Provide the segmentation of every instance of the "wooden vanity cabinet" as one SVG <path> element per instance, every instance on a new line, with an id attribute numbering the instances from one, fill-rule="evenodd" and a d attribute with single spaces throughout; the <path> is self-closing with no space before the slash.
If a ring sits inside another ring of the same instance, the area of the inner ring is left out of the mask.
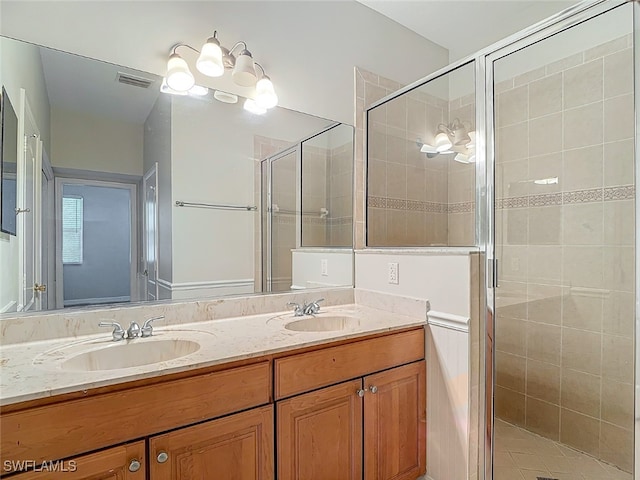
<path id="1" fill-rule="evenodd" d="M 426 472 L 426 371 L 424 357 L 424 331 L 420 329 L 291 356 L 275 360 L 275 374 L 277 423 L 276 431 L 278 480 L 414 480 Z M 301 390 L 308 392 L 296 395 Z M 349 376 L 358 378 L 346 380 Z"/>
<path id="2" fill-rule="evenodd" d="M 52 462 L 39 466 L 38 470 L 30 471 L 9 477 L 13 480 L 146 480 L 145 445 L 144 440 L 129 444 L 105 449 L 96 453 L 80 456 L 69 460 Z"/>
<path id="3" fill-rule="evenodd" d="M 150 480 L 186 480 L 205 479 L 228 480 L 274 480 L 273 454 L 274 450 L 273 417 L 273 406 L 269 405 L 190 427 L 181 429 L 165 434 L 152 437 L 149 442 L 150 466 Z"/>

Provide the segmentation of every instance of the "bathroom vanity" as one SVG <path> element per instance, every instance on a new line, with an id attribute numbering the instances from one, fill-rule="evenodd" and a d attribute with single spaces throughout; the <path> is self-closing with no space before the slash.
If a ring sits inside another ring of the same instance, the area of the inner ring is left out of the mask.
<path id="1" fill-rule="evenodd" d="M 213 363 L 196 360 L 179 368 L 168 368 L 145 377 L 118 382 L 115 370 L 109 381 L 86 383 L 89 387 L 59 389 L 14 403 L 3 402 L 0 420 L 3 479 L 81 479 L 174 480 L 198 478 L 219 478 L 258 479 L 415 479 L 425 473 L 426 435 L 425 339 L 423 321 L 386 313 L 390 319 L 385 325 L 381 312 L 368 323 L 364 316 L 347 332 L 284 331 L 281 318 L 271 322 L 263 315 L 236 326 L 250 331 L 252 322 L 261 322 L 279 334 L 270 336 L 271 348 L 252 354 L 247 349 L 234 357 L 225 352 L 222 321 L 210 322 L 217 333 L 206 340 L 222 351 Z M 20 460 L 42 465 L 31 472 L 15 473 Z M 90 372 L 76 375 L 85 381 Z M 207 332 L 206 322 L 197 326 Z"/>

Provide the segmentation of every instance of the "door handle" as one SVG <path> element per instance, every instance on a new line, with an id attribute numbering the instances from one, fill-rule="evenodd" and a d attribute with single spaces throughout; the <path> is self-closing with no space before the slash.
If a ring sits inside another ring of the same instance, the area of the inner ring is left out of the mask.
<path id="1" fill-rule="evenodd" d="M 46 292 L 47 286 L 43 284 L 41 285 L 40 285 L 36 283 L 34 285 L 34 291 L 42 293 Z"/>

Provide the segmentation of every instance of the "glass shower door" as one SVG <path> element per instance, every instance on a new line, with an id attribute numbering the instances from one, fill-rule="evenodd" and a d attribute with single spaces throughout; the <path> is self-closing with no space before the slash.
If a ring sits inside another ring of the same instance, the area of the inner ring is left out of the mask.
<path id="1" fill-rule="evenodd" d="M 627 3 L 592 19 L 528 45 L 511 46 L 493 56 L 494 95 L 495 161 L 494 254 L 498 262 L 498 282 L 495 291 L 494 479 L 555 478 L 632 478 L 634 449 L 634 312 L 636 227 L 635 222 L 633 55 L 632 50 L 632 3 Z"/>

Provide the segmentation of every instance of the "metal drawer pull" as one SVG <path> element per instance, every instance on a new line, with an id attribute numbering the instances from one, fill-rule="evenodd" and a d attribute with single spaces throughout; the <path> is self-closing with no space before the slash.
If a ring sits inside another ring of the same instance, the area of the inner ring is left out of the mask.
<path id="1" fill-rule="evenodd" d="M 169 457 L 167 453 L 163 451 L 162 451 L 157 455 L 157 459 L 158 463 L 165 463 L 168 459 Z"/>
<path id="2" fill-rule="evenodd" d="M 356 392 L 356 394 L 360 397 L 364 397 L 366 391 L 362 389 L 358 389 Z"/>
<path id="3" fill-rule="evenodd" d="M 137 472 L 141 467 L 141 463 L 136 459 L 132 459 L 130 463 L 128 468 L 130 472 Z"/>
<path id="4" fill-rule="evenodd" d="M 378 390 L 378 387 L 376 386 L 370 386 L 369 389 L 370 392 L 374 394 L 376 394 Z"/>

